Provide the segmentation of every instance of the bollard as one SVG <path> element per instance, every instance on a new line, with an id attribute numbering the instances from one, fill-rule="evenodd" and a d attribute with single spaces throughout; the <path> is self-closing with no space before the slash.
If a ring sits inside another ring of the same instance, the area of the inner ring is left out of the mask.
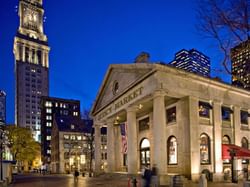
<path id="1" fill-rule="evenodd" d="M 200 178 L 199 179 L 199 187 L 207 187 L 207 181 L 206 174 L 201 174 Z"/>

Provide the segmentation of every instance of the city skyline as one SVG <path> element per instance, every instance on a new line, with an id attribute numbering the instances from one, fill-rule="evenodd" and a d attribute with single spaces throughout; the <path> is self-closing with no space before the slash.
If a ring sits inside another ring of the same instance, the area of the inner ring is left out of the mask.
<path id="1" fill-rule="evenodd" d="M 176 52 L 184 48 L 195 48 L 211 58 L 211 69 L 218 68 L 218 53 L 215 53 L 216 49 L 212 47 L 215 43 L 209 42 L 200 36 L 195 29 L 196 20 L 195 15 L 196 0 L 181 0 L 173 2 L 167 2 L 162 0 L 152 1 L 151 0 L 145 1 L 129 1 L 118 2 L 114 0 L 104 1 L 75 0 L 68 4 L 65 0 L 59 3 L 48 1 L 44 1 L 45 15 L 47 18 L 44 24 L 45 33 L 48 37 L 51 49 L 50 58 L 50 91 L 49 96 L 70 99 L 76 99 L 81 101 L 81 108 L 87 109 L 91 108 L 105 73 L 109 65 L 115 63 L 133 63 L 134 59 L 141 51 L 145 51 L 149 53 L 151 57 L 151 61 L 162 61 L 167 63 L 173 60 Z M 14 123 L 14 67 L 13 42 L 15 34 L 19 24 L 17 12 L 15 7 L 18 6 L 18 0 L 4 2 L 0 8 L 0 19 L 3 23 L 0 32 L 1 43 L 0 44 L 0 64 L 1 74 L 0 89 L 7 93 L 7 123 Z M 224 75 L 218 75 L 224 77 L 224 80 L 230 80 L 230 77 L 226 79 Z M 212 72 L 212 76 L 217 75 Z"/>

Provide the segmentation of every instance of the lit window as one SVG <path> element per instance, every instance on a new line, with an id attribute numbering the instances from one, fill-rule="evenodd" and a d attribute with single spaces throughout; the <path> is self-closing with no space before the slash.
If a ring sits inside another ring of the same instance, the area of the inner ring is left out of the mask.
<path id="1" fill-rule="evenodd" d="M 52 102 L 48 101 L 46 101 L 45 106 L 48 107 L 52 107 Z"/>
<path id="2" fill-rule="evenodd" d="M 53 126 L 52 125 L 52 123 L 50 122 L 46 122 L 46 126 L 49 127 Z"/>
<path id="3" fill-rule="evenodd" d="M 51 140 L 51 136 L 47 136 L 46 139 L 47 140 Z"/>
<path id="4" fill-rule="evenodd" d="M 203 164 L 210 164 L 210 141 L 209 137 L 205 134 L 202 134 L 200 137 L 200 163 Z"/>
<path id="5" fill-rule="evenodd" d="M 71 124 L 71 129 L 75 129 L 75 125 L 73 124 Z"/>
<path id="6" fill-rule="evenodd" d="M 73 112 L 73 116 L 78 116 L 78 112 Z"/>
<path id="7" fill-rule="evenodd" d="M 140 147 L 140 160 L 141 166 L 151 165 L 150 164 L 150 144 L 149 140 L 145 138 L 145 139 L 142 140 Z"/>
<path id="8" fill-rule="evenodd" d="M 46 113 L 52 113 L 52 109 L 48 108 L 46 109 Z"/>
<path id="9" fill-rule="evenodd" d="M 167 143 L 168 157 L 168 164 L 177 164 L 177 141 L 175 137 L 173 136 L 172 136 L 168 139 Z"/>
<path id="10" fill-rule="evenodd" d="M 52 116 L 46 116 L 46 120 L 52 120 Z"/>
<path id="11" fill-rule="evenodd" d="M 243 137 L 241 141 L 241 147 L 246 148 L 244 149 L 248 149 L 248 142 L 247 138 Z M 244 164 L 248 164 L 249 160 L 243 159 L 242 160 L 243 165 Z"/>
<path id="12" fill-rule="evenodd" d="M 65 134 L 64 135 L 64 139 L 67 140 L 69 139 L 69 135 Z"/>
<path id="13" fill-rule="evenodd" d="M 77 137 L 77 140 L 82 140 L 82 138 L 79 134 Z"/>
<path id="14" fill-rule="evenodd" d="M 76 139 L 75 135 L 71 135 L 70 138 L 71 140 L 75 140 Z"/>
<path id="15" fill-rule="evenodd" d="M 47 152 L 47 154 L 51 154 L 51 150 L 48 149 Z"/>

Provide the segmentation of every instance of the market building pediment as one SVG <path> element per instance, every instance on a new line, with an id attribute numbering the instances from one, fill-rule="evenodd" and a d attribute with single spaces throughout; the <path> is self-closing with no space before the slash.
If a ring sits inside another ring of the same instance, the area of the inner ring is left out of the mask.
<path id="1" fill-rule="evenodd" d="M 102 108 L 113 102 L 113 101 L 117 99 L 128 90 L 141 80 L 146 76 L 152 72 L 153 68 L 152 64 L 130 64 L 125 66 L 121 64 L 117 65 L 110 65 L 100 89 L 95 103 L 92 109 L 92 113 L 96 113 L 97 112 Z M 125 101 L 129 99 L 133 96 L 128 97 L 130 98 L 125 98 Z"/>

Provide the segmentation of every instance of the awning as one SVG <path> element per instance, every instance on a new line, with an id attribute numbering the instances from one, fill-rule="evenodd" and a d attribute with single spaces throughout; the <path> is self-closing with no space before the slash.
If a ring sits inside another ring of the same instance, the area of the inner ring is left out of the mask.
<path id="1" fill-rule="evenodd" d="M 235 156 L 234 156 L 235 158 L 246 159 L 246 158 L 250 159 L 250 150 L 233 144 L 222 144 L 222 159 L 231 159 L 230 152 L 234 151 L 235 152 Z"/>

